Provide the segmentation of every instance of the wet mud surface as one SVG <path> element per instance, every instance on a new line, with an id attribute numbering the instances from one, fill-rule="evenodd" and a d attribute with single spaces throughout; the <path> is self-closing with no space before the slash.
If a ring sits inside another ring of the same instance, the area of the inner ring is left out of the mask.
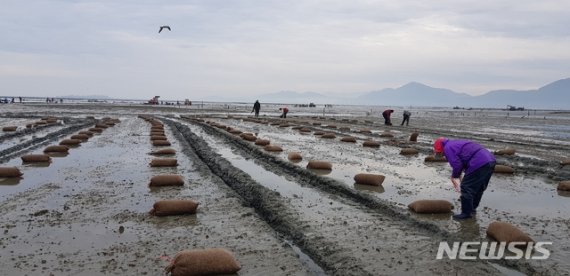
<path id="1" fill-rule="evenodd" d="M 317 114 L 307 114 L 287 119 L 288 127 L 278 127 L 283 120 L 265 117 L 263 124 L 254 122 L 237 111 L 162 108 L 141 106 L 85 105 L 33 105 L 13 107 L 9 114 L 0 115 L 2 125 L 23 125 L 40 115 L 65 117 L 73 121 L 9 137 L 0 133 L 2 166 L 17 166 L 25 175 L 19 180 L 0 179 L 1 237 L 0 275 L 91 275 L 96 274 L 159 275 L 176 252 L 185 249 L 223 247 L 230 249 L 243 266 L 240 275 L 322 275 L 451 274 L 506 275 L 535 274 L 557 275 L 570 273 L 569 213 L 570 197 L 556 191 L 557 181 L 570 179 L 570 166 L 561 167 L 559 161 L 570 156 L 570 147 L 564 130 L 569 121 L 565 114 L 548 114 L 529 118 L 500 114 L 480 115 L 429 111 L 414 113 L 411 127 L 383 127 L 379 119 L 363 115 L 361 111 L 344 111 L 322 118 Z M 516 155 L 497 157 L 499 163 L 514 167 L 515 175 L 494 175 L 475 220 L 456 222 L 448 215 L 419 215 L 408 212 L 406 205 L 417 199 L 446 199 L 459 208 L 458 196 L 449 183 L 450 167 L 445 163 L 424 163 L 424 158 L 431 153 L 431 141 L 440 136 L 473 139 L 494 150 L 509 146 L 517 149 Z M 517 225 L 537 241 L 553 241 L 551 258 L 543 261 L 480 261 L 434 260 L 439 241 L 484 241 L 486 227 L 494 220 L 507 221 Z M 94 124 L 88 117 L 118 117 L 122 122 L 72 149 L 67 156 L 52 158 L 52 164 L 23 165 L 19 157 L 26 153 L 40 153 L 42 149 Z M 166 123 L 166 133 L 180 163 L 176 168 L 152 168 L 147 165 L 154 157 L 148 154 L 154 149 L 148 135 L 151 125 L 139 118 L 137 114 L 153 114 Z M 201 202 L 196 215 L 157 218 L 147 214 L 156 200 L 185 198 Z M 177 118 L 181 116 L 214 121 L 269 140 L 285 149 L 280 153 L 269 153 L 237 136 L 200 122 Z M 186 181 L 183 187 L 148 188 L 150 177 L 161 173 L 182 175 Z M 354 184 L 353 176 L 358 173 L 377 173 L 387 176 L 382 186 L 372 187 Z M 316 174 L 304 169 L 310 159 L 333 162 L 333 170 Z M 301 152 L 303 160 L 295 164 L 287 160 L 287 154 L 293 151 Z M 363 148 L 362 141 L 370 138 L 381 143 L 380 148 Z M 314 135 L 314 131 L 334 132 L 337 139 L 324 139 Z M 403 147 L 417 148 L 420 154 L 408 156 L 398 154 Z M 298 124 L 312 129 L 305 135 L 291 128 Z M 413 131 L 420 131 L 417 143 L 405 142 Z M 339 142 L 346 135 L 356 137 L 357 143 Z M 369 129 L 371 133 L 360 133 L 360 129 Z M 382 137 L 387 131 L 395 137 Z"/>

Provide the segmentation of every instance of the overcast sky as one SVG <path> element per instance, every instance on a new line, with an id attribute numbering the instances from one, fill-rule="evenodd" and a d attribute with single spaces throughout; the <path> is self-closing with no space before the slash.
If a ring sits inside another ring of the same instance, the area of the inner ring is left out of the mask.
<path id="1" fill-rule="evenodd" d="M 489 1 L 471 0 L 410 0 L 390 1 L 354 0 L 321 1 L 313 0 L 287 1 L 204 0 L 200 1 L 154 0 L 87 0 L 83 1 L 17 0 L 2 0 L 0 11 L 0 95 L 44 96 L 100 94 L 120 98 L 146 99 L 156 94 L 168 99 L 203 99 L 218 95 L 222 97 L 250 96 L 281 91 L 316 92 L 328 95 L 345 95 L 401 86 L 413 81 L 475 95 L 495 89 L 533 89 L 562 78 L 570 77 L 570 1 L 530 0 Z M 169 25 L 173 30 L 157 33 L 160 25 Z"/>

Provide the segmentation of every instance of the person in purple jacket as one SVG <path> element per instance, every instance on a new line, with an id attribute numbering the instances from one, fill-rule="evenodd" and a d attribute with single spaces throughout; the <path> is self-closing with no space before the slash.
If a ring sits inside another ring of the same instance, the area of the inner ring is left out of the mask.
<path id="1" fill-rule="evenodd" d="M 453 216 L 453 218 L 458 220 L 470 218 L 475 212 L 481 200 L 483 193 L 486 189 L 493 173 L 496 162 L 494 155 L 482 146 L 474 142 L 467 140 L 451 140 L 441 137 L 434 142 L 434 152 L 439 155 L 444 154 L 452 169 L 451 181 L 456 191 L 459 191 L 459 185 L 461 192 L 460 197 L 462 212 Z M 464 177 L 461 176 L 464 171 Z"/>

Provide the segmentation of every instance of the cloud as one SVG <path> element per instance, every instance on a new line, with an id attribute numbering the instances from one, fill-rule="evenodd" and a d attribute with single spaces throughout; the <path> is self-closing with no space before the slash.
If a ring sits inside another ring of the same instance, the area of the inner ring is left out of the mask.
<path id="1" fill-rule="evenodd" d="M 43 87 L 42 93 L 55 94 L 63 90 L 76 93 L 117 95 L 123 98 L 147 98 L 159 93 L 165 98 L 199 98 L 213 95 L 228 96 L 261 94 L 285 90 L 346 94 L 399 86 L 410 81 L 419 81 L 431 85 L 476 94 L 499 88 L 534 88 L 563 77 L 570 71 L 570 28 L 570 17 L 565 13 L 570 7 L 569 3 L 557 1 L 458 1 L 446 0 L 426 3 L 418 0 L 396 1 L 316 1 L 250 1 L 123 1 L 95 0 L 78 2 L 65 0 L 51 1 L 27 1 L 8 1 L 0 12 L 0 22 L 4 28 L 0 30 L 0 78 L 6 91 L 15 90 L 28 95 L 38 95 L 38 87 Z M 159 25 L 170 25 L 173 31 L 158 33 Z"/>

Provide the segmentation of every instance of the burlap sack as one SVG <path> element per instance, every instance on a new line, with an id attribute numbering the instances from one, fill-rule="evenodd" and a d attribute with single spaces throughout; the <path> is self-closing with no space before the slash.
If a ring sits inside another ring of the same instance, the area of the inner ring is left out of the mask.
<path id="1" fill-rule="evenodd" d="M 79 145 L 82 141 L 78 139 L 64 139 L 58 144 L 61 145 L 72 146 Z"/>
<path id="2" fill-rule="evenodd" d="M 299 131 L 305 133 L 313 131 L 312 130 L 308 128 L 304 128 L 306 127 L 299 129 Z"/>
<path id="3" fill-rule="evenodd" d="M 23 175 L 18 168 L 14 167 L 0 167 L 0 177 L 6 178 L 11 177 L 19 177 Z"/>
<path id="4" fill-rule="evenodd" d="M 324 161 L 312 160 L 308 162 L 307 167 L 309 169 L 330 170 L 332 170 L 332 165 L 330 162 Z"/>
<path id="5" fill-rule="evenodd" d="M 33 124 L 38 125 L 46 125 L 49 124 L 45 121 L 37 121 Z"/>
<path id="6" fill-rule="evenodd" d="M 82 131 L 78 132 L 78 134 L 90 136 L 88 137 L 92 137 L 94 134 L 93 132 L 89 131 Z"/>
<path id="7" fill-rule="evenodd" d="M 494 173 L 511 174 L 515 173 L 514 172 L 514 169 L 511 167 L 504 165 L 496 165 L 494 171 Z"/>
<path id="8" fill-rule="evenodd" d="M 90 137 L 90 136 L 83 134 L 75 134 L 77 135 L 73 135 L 69 138 L 83 141 L 87 141 Z"/>
<path id="9" fill-rule="evenodd" d="M 493 221 L 488 227 L 486 231 L 487 235 L 500 242 L 506 242 L 507 244 L 513 242 L 534 242 L 534 240 L 528 235 L 523 232 L 515 226 L 509 223 L 497 221 Z"/>
<path id="10" fill-rule="evenodd" d="M 313 135 L 318 136 L 324 135 L 326 133 L 322 131 L 315 131 L 313 134 Z"/>
<path id="11" fill-rule="evenodd" d="M 151 135 L 150 138 L 151 141 L 164 140 L 168 140 L 166 136 L 160 135 Z"/>
<path id="12" fill-rule="evenodd" d="M 242 131 L 236 129 L 233 129 L 229 130 L 229 133 L 233 134 L 238 135 L 242 133 Z"/>
<path id="13" fill-rule="evenodd" d="M 385 138 L 392 138 L 395 136 L 391 133 L 387 132 L 384 132 L 382 133 L 378 136 Z"/>
<path id="14" fill-rule="evenodd" d="M 516 151 L 514 148 L 511 148 L 507 147 L 507 148 L 495 151 L 494 154 L 497 155 L 514 155 Z"/>
<path id="15" fill-rule="evenodd" d="M 568 159 L 560 161 L 560 165 L 563 166 L 570 165 L 570 159 Z"/>
<path id="16" fill-rule="evenodd" d="M 44 149 L 44 153 L 49 153 L 53 152 L 60 153 L 65 152 L 65 153 L 69 151 L 69 147 L 62 145 L 55 145 L 53 146 L 49 146 Z"/>
<path id="17" fill-rule="evenodd" d="M 419 134 L 418 132 L 415 132 L 411 134 L 409 140 L 409 141 L 413 142 L 417 142 L 417 138 Z"/>
<path id="18" fill-rule="evenodd" d="M 169 141 L 165 140 L 155 140 L 153 141 L 152 142 L 153 146 L 171 146 L 171 143 Z"/>
<path id="19" fill-rule="evenodd" d="M 449 201 L 443 200 L 417 200 L 408 205 L 409 209 L 410 209 L 417 213 L 431 213 L 429 214 L 438 213 L 449 213 L 453 209 L 453 205 Z"/>
<path id="20" fill-rule="evenodd" d="M 445 156 L 441 156 L 429 155 L 430 156 L 426 156 L 424 160 L 426 162 L 447 162 Z"/>
<path id="21" fill-rule="evenodd" d="M 50 162 L 51 161 L 51 157 L 49 155 L 41 154 L 29 154 L 31 155 L 27 155 L 21 156 L 22 161 L 25 163 L 46 162 Z"/>
<path id="22" fill-rule="evenodd" d="M 362 129 L 358 131 L 361 133 L 368 134 L 372 133 L 370 129 Z"/>
<path id="23" fill-rule="evenodd" d="M 229 250 L 218 248 L 213 249 L 195 250 L 188 250 L 182 251 L 176 254 L 171 263 L 166 269 L 166 273 L 171 273 L 171 276 L 188 276 L 209 275 L 232 274 L 238 272 L 242 267 Z"/>
<path id="24" fill-rule="evenodd" d="M 150 164 L 151 167 L 173 167 L 178 165 L 177 163 L 177 159 L 173 158 L 156 158 L 152 160 Z"/>
<path id="25" fill-rule="evenodd" d="M 178 215 L 191 214 L 195 214 L 199 203 L 191 200 L 161 200 L 154 203 L 153 207 L 150 212 L 151 215 L 160 216 Z"/>
<path id="26" fill-rule="evenodd" d="M 316 126 L 320 126 L 322 124 L 319 122 L 313 122 L 312 125 Z"/>
<path id="27" fill-rule="evenodd" d="M 302 155 L 298 152 L 290 152 L 288 155 L 288 159 L 293 161 L 297 161 L 302 160 Z"/>
<path id="28" fill-rule="evenodd" d="M 162 149 L 155 151 L 154 151 L 149 154 L 154 155 L 171 155 L 176 153 L 176 151 L 174 149 L 170 148 L 165 148 L 167 149 Z"/>
<path id="29" fill-rule="evenodd" d="M 326 133 L 322 135 L 321 138 L 326 139 L 332 139 L 336 138 L 336 135 L 333 133 Z"/>
<path id="30" fill-rule="evenodd" d="M 402 148 L 400 152 L 401 155 L 411 155 L 418 154 L 418 150 L 414 148 Z"/>
<path id="31" fill-rule="evenodd" d="M 557 190 L 566 191 L 570 191 L 570 180 L 566 180 L 568 181 L 563 181 L 559 182 L 557 189 Z"/>
<path id="32" fill-rule="evenodd" d="M 270 141 L 265 139 L 258 139 L 255 141 L 255 145 L 264 146 L 266 146 L 270 144 Z"/>
<path id="33" fill-rule="evenodd" d="M 343 142 L 356 143 L 356 138 L 354 137 L 348 136 L 344 136 L 346 137 L 342 137 L 340 140 Z"/>
<path id="34" fill-rule="evenodd" d="M 380 143 L 376 141 L 370 140 L 368 140 L 363 142 L 363 147 L 371 147 L 376 148 L 380 147 Z"/>
<path id="35" fill-rule="evenodd" d="M 7 127 L 3 127 L 2 130 L 2 131 L 7 132 L 12 132 L 17 130 L 17 126 L 5 126 Z"/>
<path id="36" fill-rule="evenodd" d="M 369 185 L 376 186 L 380 186 L 383 182 L 385 178 L 385 176 L 376 174 L 370 174 L 362 173 L 354 176 L 354 180 L 356 184 Z"/>
<path id="37" fill-rule="evenodd" d="M 168 174 L 166 175 L 161 175 L 153 176 L 150 181 L 149 186 L 153 187 L 156 186 L 180 186 L 184 185 L 184 181 L 182 177 L 183 176 L 178 175 Z"/>
<path id="38" fill-rule="evenodd" d="M 298 130 L 304 127 L 300 126 L 294 126 L 290 129 L 294 130 Z"/>
<path id="39" fill-rule="evenodd" d="M 102 133 L 103 131 L 103 129 L 101 128 L 89 128 L 88 131 L 95 133 Z"/>
<path id="40" fill-rule="evenodd" d="M 164 127 L 161 125 L 159 126 L 151 126 L 151 131 L 164 131 Z"/>
<path id="41" fill-rule="evenodd" d="M 283 150 L 280 146 L 274 145 L 268 145 L 264 147 L 264 150 L 270 152 L 282 152 Z"/>
<path id="42" fill-rule="evenodd" d="M 165 136 L 165 132 L 163 131 L 151 131 L 150 134 L 152 136 Z"/>
<path id="43" fill-rule="evenodd" d="M 109 127 L 107 124 L 101 123 L 97 123 L 95 126 L 95 128 L 100 128 L 105 129 Z"/>
<path id="44" fill-rule="evenodd" d="M 335 129 L 338 127 L 335 125 L 328 125 L 327 128 Z"/>

